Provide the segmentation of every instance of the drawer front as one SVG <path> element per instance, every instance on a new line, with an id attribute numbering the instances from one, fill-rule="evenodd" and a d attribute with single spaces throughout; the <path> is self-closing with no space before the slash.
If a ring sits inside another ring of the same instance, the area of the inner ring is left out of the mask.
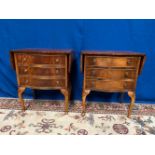
<path id="1" fill-rule="evenodd" d="M 32 64 L 43 64 L 58 65 L 63 65 L 61 66 L 65 65 L 65 59 L 67 59 L 67 57 L 65 56 L 57 56 L 51 55 L 53 56 L 49 55 L 51 56 L 47 55 L 48 56 L 42 55 L 33 55 L 32 58 Z"/>
<path id="2" fill-rule="evenodd" d="M 19 75 L 31 75 L 46 76 L 63 76 L 64 78 L 65 74 L 65 68 L 45 68 L 37 67 L 33 67 L 19 66 L 18 69 L 19 67 L 18 71 L 19 69 Z"/>
<path id="3" fill-rule="evenodd" d="M 23 54 L 17 54 L 15 55 L 17 62 L 17 64 L 23 66 L 21 65 L 25 66 L 28 66 L 31 62 L 31 55 Z"/>
<path id="4" fill-rule="evenodd" d="M 30 71 L 31 75 L 48 76 L 63 76 L 64 78 L 65 74 L 65 68 L 44 68 L 34 67 L 30 69 L 32 70 Z"/>
<path id="5" fill-rule="evenodd" d="M 30 81 L 29 76 L 19 76 L 19 85 L 22 86 L 29 86 L 30 85 Z"/>
<path id="6" fill-rule="evenodd" d="M 29 70 L 30 70 L 28 66 L 18 66 L 18 71 L 19 75 L 28 75 L 29 74 Z"/>
<path id="7" fill-rule="evenodd" d="M 27 76 L 28 77 L 24 76 L 26 77 L 20 77 L 19 82 L 21 86 L 37 87 L 40 88 L 65 88 L 65 79 L 43 79 L 31 78 L 31 79 Z"/>
<path id="8" fill-rule="evenodd" d="M 49 88 L 47 87 L 58 88 L 64 88 L 65 86 L 65 80 L 63 79 L 52 79 L 54 80 L 50 79 L 31 79 L 31 86 L 34 87 L 43 87 L 41 88 L 45 87 Z"/>
<path id="9" fill-rule="evenodd" d="M 39 54 L 41 55 L 37 54 L 36 55 L 34 54 L 16 54 L 16 57 L 18 66 L 23 65 L 23 66 L 27 66 L 31 64 L 43 64 L 58 65 L 65 65 L 65 59 L 66 59 L 68 58 L 64 55 L 65 56 L 61 55 L 63 56 L 59 55 L 43 55 Z"/>
<path id="10" fill-rule="evenodd" d="M 136 77 L 136 70 L 132 69 L 114 69 L 98 68 L 87 68 L 86 71 L 86 78 L 96 78 L 111 79 L 135 79 Z"/>
<path id="11" fill-rule="evenodd" d="M 105 67 L 136 67 L 138 62 L 139 58 L 135 57 L 137 58 L 133 57 L 106 57 L 98 56 L 94 57 L 90 56 L 86 56 L 86 66 L 90 67 L 89 66 Z"/>
<path id="12" fill-rule="evenodd" d="M 96 90 L 111 91 L 109 92 L 114 91 L 121 91 L 130 90 L 134 90 L 135 88 L 135 82 L 133 81 L 119 81 L 113 80 L 115 81 L 111 80 L 96 80 L 86 79 L 86 89 Z"/>

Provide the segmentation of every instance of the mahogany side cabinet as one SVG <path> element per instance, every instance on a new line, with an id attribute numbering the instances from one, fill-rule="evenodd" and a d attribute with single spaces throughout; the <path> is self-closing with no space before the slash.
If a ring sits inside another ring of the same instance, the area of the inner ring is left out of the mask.
<path id="1" fill-rule="evenodd" d="M 70 50 L 60 50 L 38 49 L 24 49 L 18 50 L 20 49 L 16 50 L 13 50 L 10 52 L 11 56 L 11 61 L 12 65 L 16 72 L 18 85 L 18 93 L 19 101 L 22 105 L 22 109 L 25 110 L 26 108 L 22 95 L 26 88 L 32 88 L 33 90 L 37 89 L 44 90 L 60 90 L 62 94 L 63 94 L 65 98 L 64 111 L 68 112 L 69 103 L 70 89 L 69 77 L 70 73 L 72 58 L 72 51 Z"/>
<path id="2" fill-rule="evenodd" d="M 132 109 L 134 105 L 135 99 L 135 92 L 137 79 L 141 72 L 143 67 L 146 56 L 142 53 L 129 52 L 125 51 L 120 52 L 118 51 L 82 51 L 81 54 L 81 69 L 84 75 L 83 84 L 82 100 L 83 114 L 85 113 L 86 109 L 86 97 L 91 91 L 112 92 L 120 92 L 122 93 L 127 92 L 131 100 L 128 111 L 128 117 L 130 117 Z"/>

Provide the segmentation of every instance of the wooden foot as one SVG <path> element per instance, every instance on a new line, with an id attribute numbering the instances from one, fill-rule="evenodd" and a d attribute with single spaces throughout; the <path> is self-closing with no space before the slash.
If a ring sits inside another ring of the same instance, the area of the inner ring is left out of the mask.
<path id="1" fill-rule="evenodd" d="M 65 99 L 64 110 L 66 114 L 68 113 L 69 105 L 69 99 L 70 91 L 66 89 L 62 89 L 60 90 L 63 95 L 64 95 Z"/>
<path id="2" fill-rule="evenodd" d="M 84 117 L 86 113 L 86 111 L 82 111 L 81 116 Z"/>
<path id="3" fill-rule="evenodd" d="M 90 92 L 90 90 L 83 90 L 82 95 L 82 115 L 85 115 L 86 109 L 86 98 L 87 96 Z"/>
<path id="4" fill-rule="evenodd" d="M 26 107 L 22 96 L 26 88 L 24 87 L 19 87 L 18 90 L 19 103 L 21 103 L 22 109 L 24 112 L 26 109 Z"/>
<path id="5" fill-rule="evenodd" d="M 135 92 L 129 91 L 128 94 L 131 99 L 131 102 L 129 106 L 128 113 L 128 118 L 130 118 L 133 106 L 134 106 L 135 100 Z"/>

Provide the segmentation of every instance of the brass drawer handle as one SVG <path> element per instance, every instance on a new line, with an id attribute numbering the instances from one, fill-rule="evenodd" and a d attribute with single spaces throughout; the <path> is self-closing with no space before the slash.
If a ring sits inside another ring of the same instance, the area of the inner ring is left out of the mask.
<path id="1" fill-rule="evenodd" d="M 58 81 L 56 81 L 56 85 L 60 85 L 60 82 Z"/>
<path id="2" fill-rule="evenodd" d="M 132 64 L 132 60 L 127 59 L 129 60 L 127 60 L 127 65 L 131 65 Z"/>
<path id="3" fill-rule="evenodd" d="M 29 69 L 25 69 L 24 72 L 26 73 L 28 70 Z"/>
<path id="4" fill-rule="evenodd" d="M 27 59 L 25 56 L 23 59 L 24 63 Z"/>
<path id="5" fill-rule="evenodd" d="M 127 87 L 127 83 L 125 81 L 124 86 L 125 89 Z"/>
<path id="6" fill-rule="evenodd" d="M 28 79 L 24 82 L 27 84 L 28 84 L 29 80 Z"/>
<path id="7" fill-rule="evenodd" d="M 59 62 L 59 58 L 56 58 L 55 61 L 57 64 Z"/>
<path id="8" fill-rule="evenodd" d="M 57 74 L 61 71 L 59 69 L 56 69 L 56 74 Z"/>
<path id="9" fill-rule="evenodd" d="M 126 77 L 124 78 L 128 78 L 129 76 L 129 72 L 125 72 L 124 76 Z"/>
<path id="10" fill-rule="evenodd" d="M 96 63 L 96 59 L 94 57 L 92 61 L 94 63 Z"/>
<path id="11" fill-rule="evenodd" d="M 91 73 L 93 74 L 91 75 L 96 75 L 96 71 L 94 70 L 93 69 Z"/>

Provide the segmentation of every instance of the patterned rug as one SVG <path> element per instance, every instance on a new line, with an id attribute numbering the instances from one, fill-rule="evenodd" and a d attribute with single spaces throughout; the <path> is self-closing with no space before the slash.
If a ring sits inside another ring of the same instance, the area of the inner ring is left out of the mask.
<path id="1" fill-rule="evenodd" d="M 41 135 L 45 134 L 62 135 L 111 135 L 121 134 L 126 135 L 128 134 L 133 135 L 138 135 L 155 134 L 155 116 L 134 116 L 130 119 L 125 116 L 127 115 L 117 115 L 103 114 L 99 114 L 87 113 L 83 118 L 80 113 L 73 113 L 71 112 L 67 115 L 63 112 L 37 111 L 28 110 L 24 112 L 20 110 L 14 110 L 0 109 L 0 134 L 5 135 L 36 135 L 41 134 Z"/>
<path id="2" fill-rule="evenodd" d="M 26 103 L 29 109 L 24 112 L 20 110 L 21 106 L 16 99 L 0 99 L 0 134 L 5 135 L 3 134 L 10 135 L 36 135 L 40 134 L 69 135 L 112 135 L 121 134 L 125 135 L 129 134 L 132 135 L 136 135 L 155 134 L 155 105 L 136 104 L 133 110 L 131 119 L 126 117 L 127 113 L 127 104 L 106 104 L 88 103 L 87 109 L 87 113 L 83 118 L 81 115 L 81 103 L 77 102 L 71 105 L 67 116 L 63 111 L 64 107 L 63 105 L 63 101 L 59 101 L 27 100 Z"/>
<path id="3" fill-rule="evenodd" d="M 88 102 L 87 105 L 87 113 L 102 114 L 110 114 L 127 115 L 128 108 L 128 104 L 112 103 L 102 103 Z M 26 100 L 27 109 L 29 110 L 42 111 L 48 111 L 63 112 L 64 110 L 64 101 L 60 101 L 42 100 Z M 142 115 L 155 116 L 155 104 L 135 104 L 135 105 L 132 111 L 132 115 Z M 8 98 L 2 99 L 1 97 L 0 102 L 0 109 L 11 109 L 20 110 L 21 108 L 20 104 L 19 104 L 17 99 L 6 99 Z M 82 102 L 75 101 L 74 103 L 70 103 L 69 112 L 74 112 L 81 113 L 82 108 L 81 103 Z"/>

